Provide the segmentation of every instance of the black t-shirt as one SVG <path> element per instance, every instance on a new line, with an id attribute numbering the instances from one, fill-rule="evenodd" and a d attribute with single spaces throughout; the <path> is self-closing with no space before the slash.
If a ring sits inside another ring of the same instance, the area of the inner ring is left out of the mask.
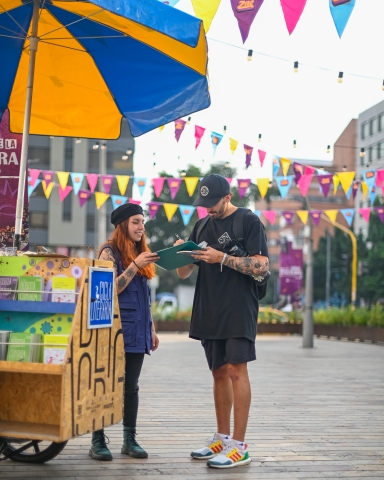
<path id="1" fill-rule="evenodd" d="M 254 342 L 256 335 L 256 325 L 258 313 L 258 296 L 256 284 L 252 277 L 236 271 L 224 265 L 221 273 L 219 264 L 211 264 L 201 261 L 196 263 L 199 268 L 193 305 L 190 332 L 190 337 L 196 339 L 224 339 L 244 337 Z M 217 220 L 209 219 L 197 239 L 196 236 L 201 220 L 197 222 L 189 238 L 196 243 L 206 241 L 210 247 L 222 251 L 226 243 L 235 237 L 233 230 L 233 221 L 235 213 L 223 219 Z M 243 246 L 250 256 L 257 255 L 268 256 L 268 252 L 264 227 L 257 215 L 245 215 L 243 224 L 244 234 Z"/>

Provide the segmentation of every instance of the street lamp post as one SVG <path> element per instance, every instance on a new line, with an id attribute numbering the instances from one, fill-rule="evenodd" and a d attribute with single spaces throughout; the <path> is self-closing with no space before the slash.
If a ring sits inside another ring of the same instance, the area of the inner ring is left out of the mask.
<path id="1" fill-rule="evenodd" d="M 305 291 L 305 309 L 304 316 L 302 338 L 303 336 L 303 348 L 313 348 L 313 335 L 314 331 L 313 318 L 313 249 L 312 228 L 312 224 L 311 220 L 308 224 L 309 228 L 306 261 L 306 268 Z"/>

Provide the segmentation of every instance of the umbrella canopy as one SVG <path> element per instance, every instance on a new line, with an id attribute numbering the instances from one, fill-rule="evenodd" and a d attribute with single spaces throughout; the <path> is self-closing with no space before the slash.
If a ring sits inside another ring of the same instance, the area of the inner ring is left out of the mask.
<path id="1" fill-rule="evenodd" d="M 7 107 L 10 112 L 10 131 L 25 134 L 26 93 L 30 75 L 30 56 L 35 54 L 33 78 L 33 93 L 30 116 L 29 133 L 42 135 L 113 139 L 119 138 L 122 118 L 126 117 L 133 136 L 138 136 L 173 120 L 208 107 L 210 103 L 206 75 L 207 49 L 202 22 L 157 0 L 111 0 L 73 1 L 41 0 L 33 15 L 35 0 L 0 0 L 0 47 L 2 65 L 0 79 L 0 118 Z M 37 34 L 32 29 L 34 16 L 37 23 Z"/>

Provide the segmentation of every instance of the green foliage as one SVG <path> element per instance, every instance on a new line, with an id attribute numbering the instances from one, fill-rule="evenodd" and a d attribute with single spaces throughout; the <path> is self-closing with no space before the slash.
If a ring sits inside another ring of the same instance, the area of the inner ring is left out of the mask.
<path id="1" fill-rule="evenodd" d="M 191 316 L 192 310 L 190 309 L 183 311 L 179 311 L 176 309 L 169 309 L 159 308 L 155 303 L 151 308 L 152 317 L 154 321 L 191 321 Z"/>
<path id="2" fill-rule="evenodd" d="M 321 309 L 314 312 L 314 322 L 318 324 L 340 325 L 347 326 L 356 325 L 361 326 L 384 327 L 384 309 L 381 305 L 377 304 L 370 309 L 364 307 L 353 310 L 350 306 L 341 309 L 339 308 Z"/>

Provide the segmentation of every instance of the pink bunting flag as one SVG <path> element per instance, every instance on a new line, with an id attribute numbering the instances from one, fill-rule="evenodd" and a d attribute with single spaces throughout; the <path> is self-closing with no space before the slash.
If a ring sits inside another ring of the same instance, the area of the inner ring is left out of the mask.
<path id="1" fill-rule="evenodd" d="M 248 168 L 251 164 L 251 159 L 253 151 L 253 147 L 252 147 L 248 145 L 244 144 L 244 150 L 246 154 L 246 168 Z"/>
<path id="2" fill-rule="evenodd" d="M 226 179 L 228 182 L 230 186 L 232 183 L 233 178 L 226 178 Z"/>
<path id="3" fill-rule="evenodd" d="M 178 142 L 183 131 L 185 127 L 186 123 L 187 122 L 181 119 L 179 119 L 174 121 L 175 125 L 175 138 L 177 142 Z"/>
<path id="4" fill-rule="evenodd" d="M 297 184 L 303 197 L 305 197 L 306 196 L 310 185 L 312 180 L 313 175 L 311 174 L 307 175 L 305 174 L 301 176 Z"/>
<path id="5" fill-rule="evenodd" d="M 383 183 L 384 185 L 384 169 L 380 170 L 377 170 L 376 175 L 376 185 L 377 187 L 382 185 Z"/>
<path id="6" fill-rule="evenodd" d="M 156 202 L 149 202 L 148 204 L 148 208 L 150 219 L 153 220 L 156 216 L 159 210 L 162 205 L 162 203 Z"/>
<path id="7" fill-rule="evenodd" d="M 42 172 L 43 178 L 45 181 L 47 185 L 53 181 L 54 173 L 55 172 L 48 170 L 46 170 Z"/>
<path id="8" fill-rule="evenodd" d="M 87 181 L 89 185 L 91 192 L 95 192 L 94 191 L 97 185 L 99 176 L 98 174 L 88 174 L 90 173 L 86 174 Z"/>
<path id="9" fill-rule="evenodd" d="M 333 174 L 326 174 L 324 175 L 318 175 L 317 178 L 323 194 L 325 198 L 326 198 L 329 192 L 330 188 L 332 184 L 333 176 Z"/>
<path id="10" fill-rule="evenodd" d="M 356 181 L 356 179 L 353 183 L 352 188 L 352 192 L 353 198 L 354 200 L 356 196 L 360 185 L 360 181 Z"/>
<path id="11" fill-rule="evenodd" d="M 310 210 L 310 215 L 315 225 L 318 226 L 321 218 L 321 214 L 322 212 L 318 210 L 312 210 L 311 212 Z"/>
<path id="12" fill-rule="evenodd" d="M 280 0 L 281 5 L 289 35 L 291 35 L 295 28 L 301 16 L 305 6 L 307 0 Z"/>
<path id="13" fill-rule="evenodd" d="M 128 203 L 139 205 L 141 204 L 141 200 L 135 200 L 131 198 L 128 200 Z"/>
<path id="14" fill-rule="evenodd" d="M 374 207 L 374 209 L 378 215 L 380 220 L 380 221 L 384 223 L 384 207 Z"/>
<path id="15" fill-rule="evenodd" d="M 197 207 L 196 210 L 197 210 L 198 218 L 201 219 L 207 216 L 208 214 L 207 209 L 203 207 Z"/>
<path id="16" fill-rule="evenodd" d="M 276 211 L 270 210 L 266 210 L 262 212 L 265 218 L 267 218 L 272 225 L 274 224 L 276 217 Z"/>
<path id="17" fill-rule="evenodd" d="M 154 189 L 154 192 L 156 197 L 160 197 L 161 194 L 163 189 L 165 178 L 163 177 L 159 177 L 161 178 L 153 178 L 152 181 Z"/>
<path id="18" fill-rule="evenodd" d="M 84 189 L 79 189 L 78 196 L 80 207 L 83 207 L 90 197 L 92 193 L 91 191 Z"/>
<path id="19" fill-rule="evenodd" d="M 34 187 L 37 180 L 40 174 L 41 170 L 35 169 L 29 169 L 29 174 L 30 180 L 29 178 L 30 184 L 33 188 Z"/>
<path id="20" fill-rule="evenodd" d="M 370 208 L 359 208 L 359 212 L 367 223 L 369 222 L 369 221 L 371 210 Z"/>
<path id="21" fill-rule="evenodd" d="M 294 161 L 293 168 L 295 176 L 295 180 L 296 184 L 297 184 L 299 180 L 304 173 L 304 166 Z"/>
<path id="22" fill-rule="evenodd" d="M 195 149 L 197 149 L 200 143 L 202 137 L 203 137 L 205 130 L 205 128 L 195 125 L 195 138 L 196 140 Z"/>
<path id="23" fill-rule="evenodd" d="M 182 181 L 183 181 L 183 179 L 177 178 L 167 178 L 167 181 L 171 196 L 172 200 L 174 199 L 178 192 Z"/>
<path id="24" fill-rule="evenodd" d="M 282 214 L 282 216 L 286 219 L 287 223 L 287 225 L 291 225 L 294 217 L 294 212 L 290 211 L 283 211 Z"/>
<path id="25" fill-rule="evenodd" d="M 258 150 L 260 164 L 262 168 L 263 166 L 263 164 L 266 156 L 266 152 L 261 150 Z"/>
<path id="26" fill-rule="evenodd" d="M 314 174 L 316 170 L 314 167 L 309 166 L 305 166 L 304 174 L 308 175 L 310 174 Z"/>
<path id="27" fill-rule="evenodd" d="M 236 17 L 240 31 L 243 43 L 245 42 L 249 34 L 250 29 L 255 17 L 259 10 L 264 0 L 231 0 L 232 9 L 235 17 Z"/>
<path id="28" fill-rule="evenodd" d="M 74 188 L 70 186 L 66 186 L 63 190 L 59 184 L 58 191 L 59 189 L 59 194 L 60 202 L 64 202 L 63 201 L 73 189 Z"/>
<path id="29" fill-rule="evenodd" d="M 114 177 L 113 175 L 102 175 L 101 178 L 105 193 L 109 194 L 111 189 Z"/>
<path id="30" fill-rule="evenodd" d="M 246 192 L 250 185 L 251 181 L 250 179 L 238 179 L 238 190 L 240 198 L 242 198 L 244 197 Z"/>

